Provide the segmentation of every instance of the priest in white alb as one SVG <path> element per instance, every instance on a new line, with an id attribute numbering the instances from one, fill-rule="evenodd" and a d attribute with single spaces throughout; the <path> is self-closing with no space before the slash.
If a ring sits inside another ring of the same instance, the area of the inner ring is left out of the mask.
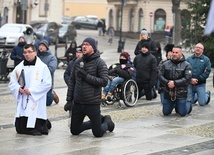
<path id="1" fill-rule="evenodd" d="M 50 72 L 46 64 L 43 63 L 38 56 L 35 48 L 33 44 L 28 44 L 24 46 L 24 54 L 25 60 L 19 63 L 12 72 L 10 76 L 10 80 L 9 87 L 12 93 L 16 100 L 17 104 L 14 123 L 16 128 L 17 133 L 22 134 L 39 135 L 48 134 L 48 129 L 51 128 L 51 125 L 47 118 L 46 100 L 46 96 L 47 92 L 51 89 L 52 84 L 52 80 Z"/>

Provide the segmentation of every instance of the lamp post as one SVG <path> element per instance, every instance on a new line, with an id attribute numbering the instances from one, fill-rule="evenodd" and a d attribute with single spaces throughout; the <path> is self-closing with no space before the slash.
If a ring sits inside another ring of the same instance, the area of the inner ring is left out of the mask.
<path id="1" fill-rule="evenodd" d="M 124 47 L 124 41 L 122 39 L 122 25 L 123 11 L 123 7 L 126 0 L 121 0 L 121 13 L 120 26 L 120 32 L 118 44 L 118 53 L 121 53 Z"/>

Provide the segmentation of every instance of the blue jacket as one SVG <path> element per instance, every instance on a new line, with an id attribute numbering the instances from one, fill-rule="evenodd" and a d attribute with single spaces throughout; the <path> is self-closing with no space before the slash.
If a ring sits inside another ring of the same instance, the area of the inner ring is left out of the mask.
<path id="1" fill-rule="evenodd" d="M 26 42 L 19 42 L 17 46 L 14 47 L 11 53 L 10 57 L 13 61 L 14 59 L 14 67 L 16 67 L 21 61 L 25 59 L 23 53 L 24 49 L 23 48 L 26 44 Z"/>
<path id="2" fill-rule="evenodd" d="M 191 64 L 192 68 L 192 78 L 194 78 L 198 79 L 198 84 L 206 83 L 206 79 L 208 78 L 211 71 L 211 63 L 208 57 L 202 54 L 200 57 L 196 57 L 195 54 L 191 56 L 190 55 L 187 59 L 187 63 L 188 62 Z"/>
<path id="3" fill-rule="evenodd" d="M 57 61 L 56 57 L 52 54 L 50 50 L 45 51 L 47 52 L 42 52 L 38 51 L 38 56 L 42 61 L 43 62 L 47 65 L 50 71 L 52 78 L 52 82 L 55 83 L 53 82 L 54 78 L 54 73 L 57 67 Z"/>

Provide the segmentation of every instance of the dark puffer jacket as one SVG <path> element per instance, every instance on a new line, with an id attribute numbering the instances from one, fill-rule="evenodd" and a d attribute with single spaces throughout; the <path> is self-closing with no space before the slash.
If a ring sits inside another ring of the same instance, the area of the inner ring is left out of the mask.
<path id="1" fill-rule="evenodd" d="M 167 85 L 169 81 L 169 80 L 173 80 L 176 88 L 176 99 L 183 99 L 187 97 L 187 91 L 188 85 L 192 75 L 191 70 L 192 69 L 190 64 L 186 61 L 184 55 L 181 59 L 176 61 L 172 59 L 165 62 L 162 65 L 159 72 L 159 77 L 160 81 L 164 86 L 164 97 L 168 99 L 171 99 L 171 97 L 169 94 L 170 90 L 168 86 Z"/>
<path id="2" fill-rule="evenodd" d="M 146 39 L 148 40 L 140 40 L 137 45 L 135 49 L 134 54 L 137 55 L 141 53 L 141 49 L 143 44 L 146 42 L 149 44 L 149 49 L 148 49 L 151 53 L 152 54 L 156 57 L 157 57 L 156 44 L 157 43 L 150 38 Z"/>
<path id="3" fill-rule="evenodd" d="M 76 60 L 72 69 L 71 79 L 70 80 L 70 84 L 68 88 L 66 101 L 74 101 L 74 103 L 81 104 L 100 104 L 101 102 L 101 93 L 102 87 L 106 87 L 108 80 L 108 69 L 106 64 L 100 57 L 99 53 L 97 52 L 96 52 L 86 59 L 84 55 L 83 57 Z M 85 79 L 83 80 L 77 76 L 77 73 L 80 68 L 80 62 L 84 63 L 83 69 L 86 71 L 87 75 Z"/>
<path id="4" fill-rule="evenodd" d="M 137 72 L 136 77 L 136 79 L 137 83 L 148 84 L 149 84 L 151 88 L 155 85 L 157 77 L 157 61 L 155 57 L 149 52 L 145 53 L 142 53 L 138 55 L 134 58 L 134 63 L 133 61 L 134 67 L 135 67 Z"/>

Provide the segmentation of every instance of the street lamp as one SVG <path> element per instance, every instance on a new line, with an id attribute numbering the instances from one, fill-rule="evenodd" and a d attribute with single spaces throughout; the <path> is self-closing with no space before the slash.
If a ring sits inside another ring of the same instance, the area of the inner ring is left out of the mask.
<path id="1" fill-rule="evenodd" d="M 118 53 L 121 53 L 124 48 L 124 40 L 122 40 L 122 25 L 123 11 L 123 7 L 126 1 L 127 0 L 121 0 L 121 13 L 120 26 L 120 34 L 118 44 Z"/>

